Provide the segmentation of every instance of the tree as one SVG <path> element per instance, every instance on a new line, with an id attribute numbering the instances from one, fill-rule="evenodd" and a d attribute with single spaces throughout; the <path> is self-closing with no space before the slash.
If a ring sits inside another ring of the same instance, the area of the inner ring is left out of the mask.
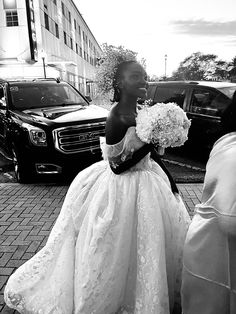
<path id="1" fill-rule="evenodd" d="M 214 75 L 215 79 L 220 80 L 224 80 L 228 79 L 229 75 L 228 71 L 229 65 L 226 61 L 219 60 L 216 62 L 216 66 Z"/>
<path id="2" fill-rule="evenodd" d="M 158 76 L 156 75 L 151 75 L 153 76 L 148 76 L 148 81 L 151 82 L 156 82 L 160 80 Z"/>
<path id="3" fill-rule="evenodd" d="M 233 56 L 232 62 L 231 60 L 230 65 L 234 66 L 235 68 L 236 66 L 236 55 L 234 58 Z"/>
<path id="4" fill-rule="evenodd" d="M 202 54 L 201 52 L 197 52 L 192 54 L 181 62 L 177 70 L 173 74 L 172 79 L 191 80 L 212 80 L 225 79 L 227 76 L 227 66 L 228 66 L 226 62 L 221 60 L 217 60 L 217 56 L 213 54 Z"/>
<path id="5" fill-rule="evenodd" d="M 236 82 L 236 55 L 229 64 L 229 66 L 228 70 L 229 76 L 232 82 Z"/>

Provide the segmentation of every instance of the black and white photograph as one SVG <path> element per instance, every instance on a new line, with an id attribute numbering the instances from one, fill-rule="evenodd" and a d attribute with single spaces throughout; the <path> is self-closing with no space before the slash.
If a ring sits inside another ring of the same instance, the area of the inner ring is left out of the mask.
<path id="1" fill-rule="evenodd" d="M 236 0 L 168 0 L 164 1 L 156 0 L 0 0 L 0 314 L 236 314 L 236 32 Z"/>

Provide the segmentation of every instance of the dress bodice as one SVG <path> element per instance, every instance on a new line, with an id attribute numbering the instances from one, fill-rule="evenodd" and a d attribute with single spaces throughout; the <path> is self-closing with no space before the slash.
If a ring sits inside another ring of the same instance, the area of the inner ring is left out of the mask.
<path id="1" fill-rule="evenodd" d="M 125 135 L 120 142 L 117 143 L 112 145 L 106 144 L 105 139 L 104 137 L 100 139 L 100 143 L 104 160 L 107 160 L 115 165 L 120 163 L 121 162 L 131 158 L 133 153 L 137 150 L 141 148 L 141 147 L 146 144 L 140 140 L 136 133 L 136 126 L 132 126 L 127 129 L 127 130 Z M 149 167 L 150 167 L 150 154 L 148 154 L 138 163 L 133 167 L 129 170 L 138 170 L 145 169 Z"/>

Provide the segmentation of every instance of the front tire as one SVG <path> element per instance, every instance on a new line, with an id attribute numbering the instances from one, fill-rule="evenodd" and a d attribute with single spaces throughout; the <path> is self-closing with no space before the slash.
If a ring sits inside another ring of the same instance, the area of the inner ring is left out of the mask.
<path id="1" fill-rule="evenodd" d="M 15 147 L 13 147 L 12 150 L 13 161 L 15 176 L 18 183 L 29 183 L 32 179 L 32 171 L 30 174 L 30 167 L 27 163 L 23 161 L 23 157 L 21 155 Z"/>

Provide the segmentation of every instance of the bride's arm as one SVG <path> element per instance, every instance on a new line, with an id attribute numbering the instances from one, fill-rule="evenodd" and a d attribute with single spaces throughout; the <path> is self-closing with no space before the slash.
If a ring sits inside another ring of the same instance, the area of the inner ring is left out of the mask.
<path id="1" fill-rule="evenodd" d="M 172 192 L 175 193 L 179 194 L 179 191 L 175 182 L 172 176 L 161 159 L 157 151 L 157 147 L 156 149 L 155 146 L 152 146 L 151 157 L 162 169 L 164 171 L 168 178 L 170 183 Z"/>
<path id="2" fill-rule="evenodd" d="M 117 158 L 113 159 L 114 158 L 108 158 L 111 170 L 117 175 L 122 173 L 134 166 L 148 154 L 152 149 L 152 145 L 150 144 L 146 144 L 142 146 L 142 147 L 135 151 L 131 154 L 128 155 L 123 158 L 122 157 L 118 159 Z"/>

